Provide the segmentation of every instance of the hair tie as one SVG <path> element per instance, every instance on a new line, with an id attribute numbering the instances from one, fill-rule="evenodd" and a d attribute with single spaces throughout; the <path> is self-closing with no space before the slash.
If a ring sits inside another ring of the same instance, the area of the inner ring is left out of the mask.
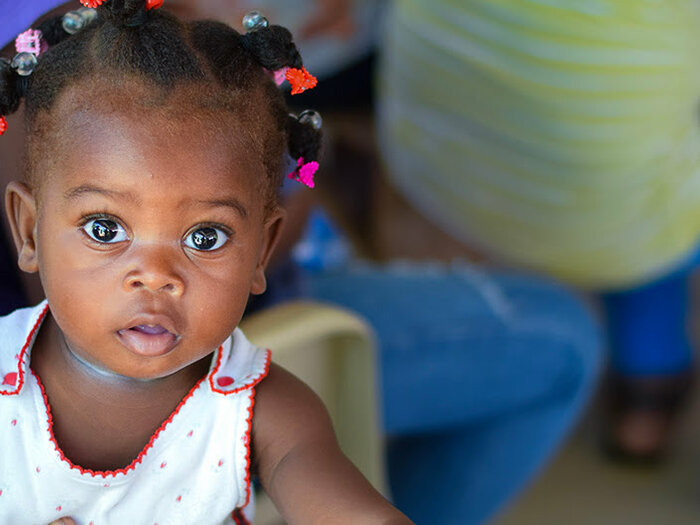
<path id="1" fill-rule="evenodd" d="M 31 75 L 36 67 L 38 63 L 37 57 L 47 50 L 48 46 L 47 42 L 43 39 L 43 35 L 41 30 L 28 29 L 17 36 L 15 42 L 16 54 L 10 63 L 10 67 L 14 69 L 17 75 L 24 77 Z M 4 134 L 8 127 L 7 122 L 4 116 L 0 116 L 0 135 Z"/>
<path id="2" fill-rule="evenodd" d="M 91 8 L 95 8 L 102 5 L 108 0 L 80 0 L 80 3 L 86 7 Z M 146 0 L 145 9 L 148 10 L 160 8 L 165 0 Z"/>
<path id="3" fill-rule="evenodd" d="M 281 86 L 281 85 L 286 79 L 286 74 L 289 68 L 290 67 L 284 67 L 280 69 L 275 71 L 270 71 L 266 70 L 270 77 L 273 79 L 277 86 Z"/>
<path id="4" fill-rule="evenodd" d="M 16 37 L 15 42 L 16 53 L 32 53 L 37 57 L 39 56 L 48 49 L 48 43 L 43 39 L 43 35 L 41 30 L 28 29 Z"/>
<path id="5" fill-rule="evenodd" d="M 301 69 L 289 67 L 284 67 L 274 71 L 266 71 L 279 87 L 285 80 L 290 82 L 292 89 L 291 94 L 294 95 L 301 93 L 316 86 L 318 82 L 316 78 L 312 75 L 302 65 Z M 242 24 L 246 32 L 255 32 L 269 27 L 269 21 L 260 11 L 250 11 L 243 17 Z"/>
<path id="6" fill-rule="evenodd" d="M 82 7 L 77 10 L 66 13 L 62 18 L 61 24 L 63 29 L 67 34 L 72 35 L 78 32 L 97 18 L 97 13 L 95 9 L 86 7 Z"/>
<path id="7" fill-rule="evenodd" d="M 318 162 L 312 161 L 305 164 L 303 157 L 299 157 L 297 161 L 297 165 L 295 170 L 288 174 L 288 178 L 304 184 L 310 188 L 314 188 L 315 185 L 313 177 L 319 167 Z"/>
<path id="8" fill-rule="evenodd" d="M 146 10 L 158 9 L 159 8 L 163 5 L 164 1 L 165 0 L 147 0 L 146 3 Z"/>
<path id="9" fill-rule="evenodd" d="M 268 73 L 279 87 L 285 80 L 289 81 L 292 87 L 291 95 L 294 95 L 302 93 L 308 89 L 311 89 L 316 86 L 318 82 L 317 78 L 312 75 L 303 67 L 300 69 L 296 68 L 285 67 L 273 72 L 268 71 Z"/>
<path id="10" fill-rule="evenodd" d="M 257 11 L 250 11 L 244 16 L 242 20 L 242 24 L 244 28 L 248 32 L 257 31 L 269 27 L 269 22 L 265 16 L 261 12 Z"/>
<path id="11" fill-rule="evenodd" d="M 297 118 L 300 123 L 310 125 L 315 129 L 319 131 L 322 127 L 323 121 L 321 115 L 315 110 L 308 109 L 301 112 Z"/>
<path id="12" fill-rule="evenodd" d="M 291 83 L 292 88 L 291 94 L 294 95 L 302 93 L 308 89 L 314 88 L 318 82 L 316 78 L 307 71 L 303 65 L 301 69 L 293 68 L 289 68 L 285 74 L 285 78 Z"/>

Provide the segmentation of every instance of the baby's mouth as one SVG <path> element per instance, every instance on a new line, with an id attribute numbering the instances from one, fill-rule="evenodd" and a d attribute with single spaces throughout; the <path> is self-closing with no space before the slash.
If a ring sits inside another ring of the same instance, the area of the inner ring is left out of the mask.
<path id="1" fill-rule="evenodd" d="M 160 325 L 138 325 L 129 329 L 149 335 L 159 335 L 170 332 Z"/>
<path id="2" fill-rule="evenodd" d="M 120 340 L 129 350 L 138 355 L 149 357 L 155 357 L 163 355 L 167 353 L 175 347 L 179 340 L 179 336 L 172 333 L 159 324 L 139 324 L 126 329 L 119 330 L 117 333 Z"/>

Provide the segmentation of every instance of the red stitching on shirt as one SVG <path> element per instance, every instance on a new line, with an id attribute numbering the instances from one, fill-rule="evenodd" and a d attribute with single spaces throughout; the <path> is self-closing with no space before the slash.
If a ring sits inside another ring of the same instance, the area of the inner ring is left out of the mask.
<path id="1" fill-rule="evenodd" d="M 246 455 L 245 458 L 245 472 L 246 496 L 245 501 L 242 507 L 246 507 L 249 503 L 251 490 L 250 469 L 251 436 L 252 428 L 253 409 L 255 402 L 255 388 L 252 388 L 250 394 L 250 403 L 248 408 L 247 427 L 245 438 Z M 264 374 L 267 374 L 267 366 Z"/>
<path id="2" fill-rule="evenodd" d="M 30 371 L 36 380 L 42 394 L 44 400 L 47 416 L 49 437 L 59 455 L 60 459 L 69 465 L 70 468 L 78 470 L 82 474 L 88 474 L 93 477 L 99 477 L 106 478 L 109 476 L 115 477 L 119 474 L 126 474 L 131 470 L 135 469 L 136 465 L 142 462 L 150 448 L 152 448 L 158 436 L 174 418 L 189 399 L 205 380 L 206 376 L 202 377 L 192 388 L 186 396 L 181 401 L 170 415 L 160 426 L 154 433 L 148 442 L 136 458 L 127 467 L 116 470 L 98 471 L 84 468 L 71 462 L 64 454 L 57 442 L 53 430 L 53 420 L 48 399 L 46 395 L 44 387 L 41 381 L 30 367 Z"/>
<path id="3" fill-rule="evenodd" d="M 19 379 L 15 391 L 0 391 L 0 395 L 17 395 L 20 391 L 24 383 L 24 375 L 23 371 L 24 367 L 24 361 L 28 347 L 29 347 L 34 335 L 38 329 L 47 312 L 48 312 L 49 306 L 47 303 L 38 317 L 28 336 L 20 352 L 18 362 L 18 375 Z"/>
<path id="4" fill-rule="evenodd" d="M 238 508 L 233 511 L 231 516 L 233 520 L 236 525 L 250 525 L 250 522 L 248 521 L 240 508 Z"/>
<path id="5" fill-rule="evenodd" d="M 238 393 L 244 390 L 254 387 L 268 375 L 271 357 L 271 351 L 268 349 L 265 356 L 264 369 L 260 374 L 247 384 L 231 390 L 224 390 L 214 387 L 214 377 L 218 371 L 221 361 L 223 352 L 220 352 L 217 358 L 217 362 L 214 369 L 209 377 L 210 388 L 215 392 L 226 395 Z"/>

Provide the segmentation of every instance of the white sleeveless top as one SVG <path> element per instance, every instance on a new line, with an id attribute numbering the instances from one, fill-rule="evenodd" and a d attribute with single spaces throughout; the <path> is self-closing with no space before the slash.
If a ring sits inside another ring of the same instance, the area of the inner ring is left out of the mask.
<path id="1" fill-rule="evenodd" d="M 146 525 L 247 523 L 252 520 L 253 505 L 250 478 L 250 443 L 255 387 L 268 373 L 271 352 L 253 346 L 238 328 L 214 353 L 209 373 L 193 387 L 170 416 L 161 425 L 135 460 L 125 468 L 113 471 L 92 471 L 71 463 L 60 449 L 53 434 L 51 412 L 40 380 L 29 367 L 31 347 L 48 308 L 47 302 L 36 307 L 18 310 L 0 320 L 0 497 L 0 523 L 45 525 L 62 516 L 73 517 L 78 525 L 142 524 Z"/>

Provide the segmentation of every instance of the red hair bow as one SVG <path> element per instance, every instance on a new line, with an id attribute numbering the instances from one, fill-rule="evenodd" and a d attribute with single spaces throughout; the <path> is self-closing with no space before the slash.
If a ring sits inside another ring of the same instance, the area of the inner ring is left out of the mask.
<path id="1" fill-rule="evenodd" d="M 89 8 L 95 8 L 103 4 L 107 0 L 80 0 L 81 4 Z M 146 0 L 146 10 L 156 9 L 161 7 L 164 0 Z"/>
<path id="2" fill-rule="evenodd" d="M 305 67 L 300 68 L 302 69 L 290 68 L 285 72 L 285 78 L 291 83 L 292 89 L 291 94 L 294 95 L 301 93 L 316 86 L 318 82 L 316 78 L 307 71 Z"/>
<path id="3" fill-rule="evenodd" d="M 4 116 L 0 116 L 0 135 L 3 135 L 7 129 L 8 126 L 7 125 L 6 118 L 5 120 Z"/>

